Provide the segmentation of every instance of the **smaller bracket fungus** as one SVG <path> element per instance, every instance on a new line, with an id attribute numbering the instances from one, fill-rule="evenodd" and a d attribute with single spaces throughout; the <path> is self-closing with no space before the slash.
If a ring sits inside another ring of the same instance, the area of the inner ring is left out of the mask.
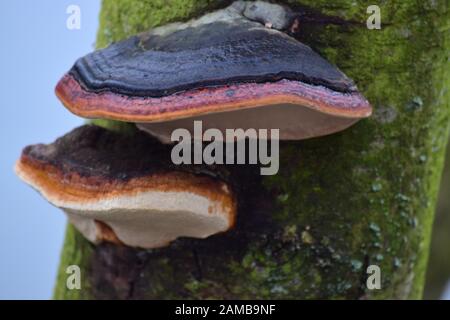
<path id="1" fill-rule="evenodd" d="M 39 191 L 49 202 L 65 211 L 71 222 L 86 238 L 95 243 L 106 241 L 144 248 L 155 248 L 165 246 L 178 237 L 204 238 L 214 234 L 229 230 L 234 224 L 236 212 L 236 203 L 231 191 L 226 183 L 204 168 L 201 174 L 185 168 L 175 168 L 170 165 L 170 159 L 166 159 L 167 148 L 142 132 L 126 135 L 112 132 L 96 126 L 86 125 L 76 129 L 48 145 L 40 144 L 26 147 L 16 165 L 16 172 L 20 178 Z"/>
<path id="2" fill-rule="evenodd" d="M 359 92 L 351 79 L 308 47 L 286 33 L 294 22 L 295 14 L 287 7 L 260 1 L 236 1 L 227 8 L 210 13 L 185 23 L 173 23 L 130 38 L 80 58 L 69 72 L 61 79 L 56 88 L 56 94 L 67 108 L 77 115 L 88 118 L 103 118 L 138 123 L 138 127 L 149 132 L 165 142 L 169 142 L 171 132 L 176 128 L 186 128 L 192 132 L 193 120 L 202 120 L 205 129 L 216 128 L 223 131 L 227 128 L 280 129 L 280 139 L 289 140 L 303 139 L 330 134 L 345 129 L 360 119 L 371 115 L 371 106 Z"/>

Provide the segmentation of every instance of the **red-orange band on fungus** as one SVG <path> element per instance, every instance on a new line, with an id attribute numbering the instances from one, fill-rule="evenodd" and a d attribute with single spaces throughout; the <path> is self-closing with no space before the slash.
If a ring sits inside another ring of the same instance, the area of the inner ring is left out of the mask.
<path id="1" fill-rule="evenodd" d="M 347 93 L 337 92 L 322 86 L 310 85 L 299 81 L 281 80 L 276 82 L 231 84 L 226 86 L 210 87 L 185 91 L 162 97 L 151 97 L 129 96 L 108 91 L 94 92 L 86 90 L 71 74 L 66 74 L 59 82 L 56 87 L 56 95 L 71 112 L 85 118 L 104 118 L 114 120 L 137 122 L 146 122 L 163 121 L 218 112 L 269 105 L 284 104 L 292 104 L 301 105 L 327 114 L 349 118 L 364 118 L 371 115 L 372 109 L 367 100 L 359 92 Z"/>

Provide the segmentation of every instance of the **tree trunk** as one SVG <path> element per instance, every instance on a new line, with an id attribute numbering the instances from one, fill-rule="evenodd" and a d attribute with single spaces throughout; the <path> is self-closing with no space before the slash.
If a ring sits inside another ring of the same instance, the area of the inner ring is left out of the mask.
<path id="1" fill-rule="evenodd" d="M 300 40 L 309 45 L 351 77 L 374 107 L 374 115 L 343 132 L 326 137 L 297 142 L 288 142 L 280 144 L 280 172 L 274 176 L 259 176 L 257 171 L 248 173 L 239 194 L 239 210 L 236 228 L 232 231 L 205 239 L 179 239 L 169 247 L 155 250 L 139 250 L 107 244 L 93 246 L 69 225 L 67 232 L 55 293 L 57 299 L 117 298 L 121 299 L 228 298 L 281 298 L 294 299 L 317 298 L 372 299 L 421 298 L 423 289 L 434 210 L 449 128 L 449 33 L 450 10 L 446 0 L 380 2 L 382 30 L 370 30 L 366 28 L 368 2 L 360 0 L 303 0 L 290 2 L 307 6 L 305 20 L 300 23 Z M 103 0 L 98 43 L 99 47 L 167 22 L 185 20 L 226 5 L 229 1 L 198 0 L 146 1 L 124 0 Z M 82 290 L 66 289 L 66 266 L 75 264 L 81 267 Z M 381 290 L 369 290 L 366 286 L 368 265 L 378 265 L 381 271 Z"/>

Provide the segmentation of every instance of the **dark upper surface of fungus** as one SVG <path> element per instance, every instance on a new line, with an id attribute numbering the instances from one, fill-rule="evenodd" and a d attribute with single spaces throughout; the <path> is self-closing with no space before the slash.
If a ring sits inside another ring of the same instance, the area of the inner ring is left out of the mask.
<path id="1" fill-rule="evenodd" d="M 123 134 L 115 132 L 93 125 L 86 125 L 76 128 L 51 144 L 37 144 L 26 147 L 22 153 L 22 160 L 31 163 L 35 166 L 40 167 L 51 166 L 63 175 L 74 173 L 82 177 L 94 177 L 105 180 L 126 182 L 131 179 L 147 176 L 156 173 L 175 171 L 180 171 L 220 178 L 221 174 L 219 168 L 209 169 L 207 165 L 197 166 L 175 166 L 170 159 L 170 147 L 162 144 L 141 131 L 136 131 L 130 134 Z"/>
<path id="2" fill-rule="evenodd" d="M 96 51 L 78 60 L 70 72 L 87 90 L 94 91 L 108 90 L 125 95 L 159 97 L 186 90 L 243 82 L 273 82 L 282 79 L 296 80 L 315 85 L 322 85 L 336 91 L 345 92 L 356 91 L 353 82 L 337 69 L 305 45 L 279 31 L 266 28 L 259 23 L 240 18 L 230 21 L 218 21 L 203 25 L 183 29 L 164 35 L 150 33 L 132 37 L 126 40 L 112 45 L 105 49 Z"/>

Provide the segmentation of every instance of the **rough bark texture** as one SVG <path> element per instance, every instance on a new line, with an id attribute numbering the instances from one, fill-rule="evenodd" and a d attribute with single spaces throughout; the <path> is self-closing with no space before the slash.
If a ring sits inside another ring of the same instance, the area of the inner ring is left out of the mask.
<path id="1" fill-rule="evenodd" d="M 449 113 L 449 31 L 450 11 L 447 0 L 407 1 L 381 1 L 382 30 L 368 30 L 365 26 L 369 1 L 351 0 L 304 0 L 289 2 L 308 6 L 321 14 L 313 15 L 302 24 L 299 38 L 336 65 L 356 81 L 359 88 L 374 106 L 374 116 L 341 133 L 318 139 L 280 144 L 280 172 L 275 176 L 260 178 L 255 171 L 253 181 L 246 187 L 253 188 L 248 199 L 241 199 L 236 230 L 204 240 L 180 239 L 168 248 L 143 251 L 105 244 L 94 247 L 69 226 L 54 297 L 59 299 L 76 298 L 348 298 L 421 298 L 436 198 L 448 133 Z M 103 47 L 109 43 L 158 25 L 173 21 L 185 20 L 226 4 L 222 1 L 194 0 L 159 1 L 103 0 L 98 46 Z M 81 290 L 67 290 L 65 268 L 72 264 L 81 265 L 83 281 Z M 372 263 L 381 267 L 383 289 L 370 291 L 366 287 L 366 267 Z M 360 23 L 331 23 L 340 19 Z M 341 19 L 323 18 L 322 14 L 339 17 Z"/>

